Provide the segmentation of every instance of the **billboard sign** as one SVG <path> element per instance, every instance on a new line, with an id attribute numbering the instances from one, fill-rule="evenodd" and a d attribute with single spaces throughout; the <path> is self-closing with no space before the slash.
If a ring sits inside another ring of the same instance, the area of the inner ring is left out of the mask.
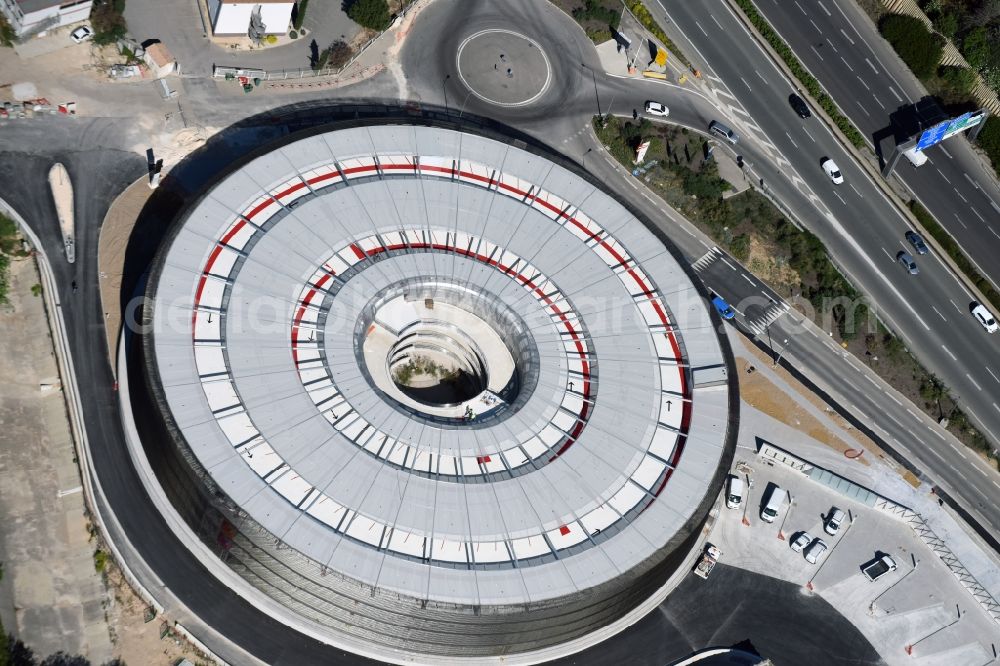
<path id="1" fill-rule="evenodd" d="M 985 117 L 981 110 L 974 113 L 970 112 L 949 120 L 940 123 L 924 131 L 921 135 L 916 146 L 917 151 L 922 151 L 958 133 L 969 129 L 979 124 Z"/>

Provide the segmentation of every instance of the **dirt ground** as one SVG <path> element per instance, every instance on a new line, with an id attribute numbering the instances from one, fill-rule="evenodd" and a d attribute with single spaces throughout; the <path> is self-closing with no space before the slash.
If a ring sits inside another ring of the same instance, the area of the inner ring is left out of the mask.
<path id="1" fill-rule="evenodd" d="M 161 636 L 169 627 L 160 616 L 149 619 L 148 608 L 126 583 L 117 567 L 110 562 L 107 566 L 105 579 L 109 594 L 113 600 L 107 612 L 110 631 L 117 655 L 129 666 L 172 666 L 183 657 L 195 664 L 208 666 L 214 663 L 203 656 L 192 646 L 183 639 L 170 633 Z"/>

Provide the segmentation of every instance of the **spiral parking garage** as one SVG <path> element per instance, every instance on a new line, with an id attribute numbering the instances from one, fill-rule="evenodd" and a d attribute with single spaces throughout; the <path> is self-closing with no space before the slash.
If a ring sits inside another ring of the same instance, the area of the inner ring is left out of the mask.
<path id="1" fill-rule="evenodd" d="M 406 654 L 484 656 L 526 652 L 578 638 L 625 615 L 664 582 L 687 554 L 713 503 L 734 449 L 735 413 L 728 348 L 691 276 L 659 240 L 620 203 L 554 159 L 492 138 L 437 127 L 384 125 L 332 130 L 287 143 L 244 164 L 220 180 L 190 208 L 162 249 L 150 285 L 152 334 L 145 339 L 147 374 L 167 432 L 212 506 L 186 515 L 239 576 L 338 644 L 394 659 Z"/>

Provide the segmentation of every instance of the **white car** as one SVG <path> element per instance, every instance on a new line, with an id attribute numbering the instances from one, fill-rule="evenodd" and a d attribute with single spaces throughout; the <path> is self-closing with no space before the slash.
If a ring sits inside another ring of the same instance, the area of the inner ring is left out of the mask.
<path id="1" fill-rule="evenodd" d="M 664 104 L 653 101 L 647 101 L 645 104 L 645 112 L 650 115 L 665 117 L 669 116 L 669 109 Z"/>
<path id="2" fill-rule="evenodd" d="M 828 547 L 824 541 L 820 539 L 816 539 L 805 549 L 804 554 L 806 561 L 812 564 L 816 564 L 820 557 L 824 554 Z"/>
<path id="3" fill-rule="evenodd" d="M 92 38 L 93 32 L 89 26 L 81 26 L 70 32 L 70 37 L 75 43 L 79 44 Z"/>
<path id="4" fill-rule="evenodd" d="M 844 177 L 833 160 L 829 158 L 824 158 L 821 162 L 821 166 L 825 172 L 831 179 L 833 183 L 838 185 L 844 183 Z"/>
<path id="5" fill-rule="evenodd" d="M 793 552 L 800 552 L 812 541 L 813 537 L 807 532 L 802 532 L 790 543 L 790 547 Z"/>
<path id="6" fill-rule="evenodd" d="M 974 316 L 985 329 L 990 333 L 996 332 L 1000 326 L 991 312 L 986 307 L 979 303 L 975 303 L 975 304 L 971 311 Z"/>
<path id="7" fill-rule="evenodd" d="M 832 536 L 837 534 L 845 518 L 845 512 L 839 508 L 833 507 L 824 525 L 824 529 L 826 533 Z"/>

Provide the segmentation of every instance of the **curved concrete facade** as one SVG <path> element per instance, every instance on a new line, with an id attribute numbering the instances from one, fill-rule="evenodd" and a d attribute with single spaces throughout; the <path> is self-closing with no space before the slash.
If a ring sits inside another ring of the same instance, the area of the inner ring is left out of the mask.
<path id="1" fill-rule="evenodd" d="M 731 358 L 702 292 L 667 248 L 626 207 L 553 159 L 491 138 L 436 127 L 381 125 L 336 130 L 293 141 L 249 161 L 215 184 L 186 214 L 161 252 L 150 283 L 144 349 L 151 392 L 179 455 L 190 468 L 187 478 L 216 511 L 211 522 L 195 509 L 186 515 L 217 543 L 220 555 L 264 593 L 331 632 L 425 655 L 488 656 L 528 651 L 575 639 L 624 615 L 667 578 L 689 550 L 716 496 L 733 451 L 736 400 L 730 381 Z M 368 372 L 364 349 L 416 317 L 451 327 L 474 318 L 495 324 L 517 367 L 515 388 L 476 395 L 455 410 L 421 410 L 379 388 Z M 454 308 L 469 313 L 440 322 Z"/>

